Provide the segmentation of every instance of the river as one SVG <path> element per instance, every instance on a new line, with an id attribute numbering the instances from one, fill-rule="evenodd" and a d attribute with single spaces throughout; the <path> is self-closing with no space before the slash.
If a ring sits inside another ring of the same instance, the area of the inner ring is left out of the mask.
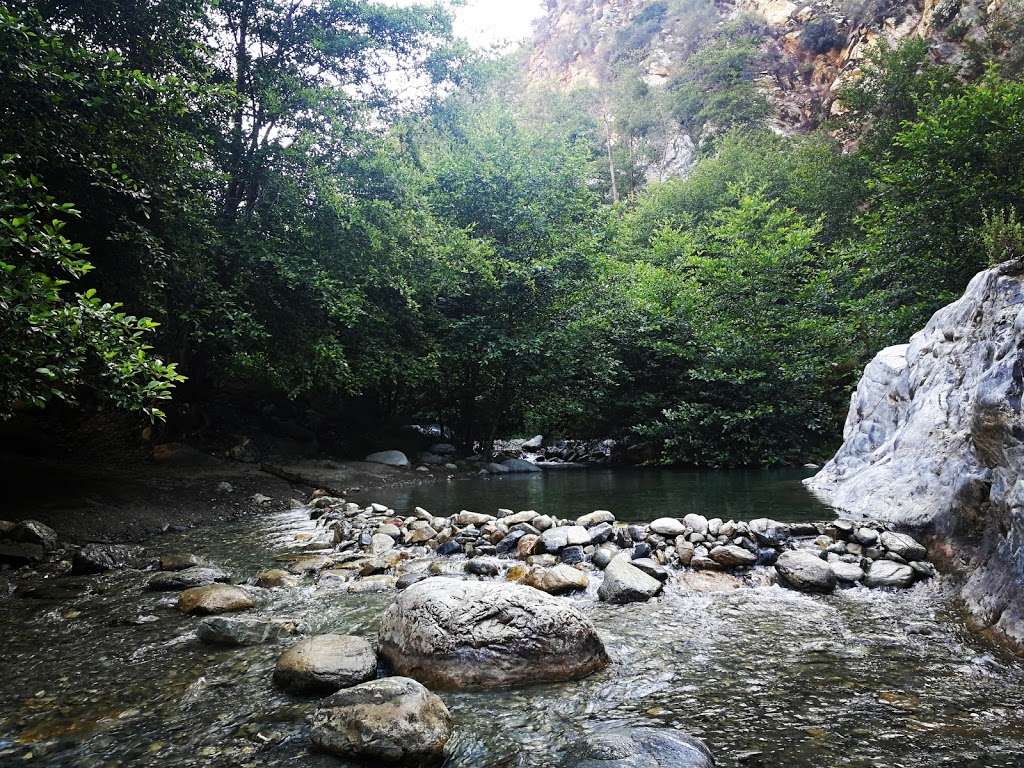
<path id="1" fill-rule="evenodd" d="M 614 662 L 609 668 L 582 681 L 493 693 L 442 693 L 457 723 L 446 766 L 464 768 L 559 766 L 571 753 L 571 744 L 589 729 L 608 723 L 680 728 L 705 739 L 724 768 L 762 765 L 792 768 L 934 766 L 1017 768 L 1024 766 L 1024 664 L 968 633 L 954 605 L 950 586 L 938 578 L 898 593 L 853 588 L 823 598 L 771 586 L 710 593 L 689 591 L 671 582 L 661 597 L 649 603 L 613 606 L 595 600 L 596 577 L 587 594 L 571 598 L 593 618 Z M 144 591 L 147 574 L 129 571 L 98 577 L 56 579 L 37 599 L 1 599 L 0 764 L 98 768 L 149 766 L 340 766 L 344 762 L 308 751 L 305 721 L 316 702 L 283 694 L 271 685 L 271 672 L 282 645 L 229 649 L 205 647 L 194 638 L 195 620 L 173 610 L 174 595 Z M 462 508 L 533 507 L 565 516 L 610 507 L 624 519 L 699 511 L 709 515 L 795 519 L 828 515 L 799 485 L 799 473 L 653 473 L 600 471 L 487 481 L 469 480 L 372 494 L 398 507 L 433 504 L 438 515 Z M 300 540 L 317 528 L 299 509 L 161 536 L 148 543 L 151 553 L 190 551 L 205 555 L 244 580 L 272 563 L 273 556 L 305 545 Z M 268 593 L 258 612 L 304 618 L 316 628 L 371 637 L 390 595 L 354 595 L 308 586 Z"/>

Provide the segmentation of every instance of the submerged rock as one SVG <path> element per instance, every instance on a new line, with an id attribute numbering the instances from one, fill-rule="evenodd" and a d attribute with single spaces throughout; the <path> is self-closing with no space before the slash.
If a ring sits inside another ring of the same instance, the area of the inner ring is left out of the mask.
<path id="1" fill-rule="evenodd" d="M 445 746 L 451 737 L 453 728 L 451 716 L 441 699 L 414 680 L 402 677 L 390 677 L 363 683 L 340 691 L 321 702 L 312 719 L 311 740 L 317 748 L 341 757 L 361 760 L 419 764 L 439 762 L 443 759 Z"/>
<path id="2" fill-rule="evenodd" d="M 194 567 L 207 567 L 211 565 L 208 561 L 201 557 L 191 553 L 169 553 L 161 556 L 159 562 L 160 570 L 170 572 L 183 570 Z"/>
<path id="3" fill-rule="evenodd" d="M 780 579 L 785 585 L 797 590 L 811 592 L 828 593 L 834 591 L 836 584 L 836 577 L 828 563 L 813 552 L 808 550 L 790 550 L 782 553 L 778 558 L 775 567 Z"/>
<path id="4" fill-rule="evenodd" d="M 210 615 L 248 610 L 256 605 L 254 599 L 244 590 L 238 587 L 219 583 L 216 583 L 184 590 L 179 596 L 177 607 L 181 612 L 194 615 Z"/>
<path id="5" fill-rule="evenodd" d="M 413 677 L 427 684 L 450 689 L 491 688 L 530 683 L 579 679 L 609 664 L 609 658 L 592 622 L 568 601 L 515 583 L 463 581 L 440 577 L 427 579 L 407 588 L 386 611 L 380 624 L 380 653 L 399 674 Z"/>
<path id="6" fill-rule="evenodd" d="M 367 681 L 375 677 L 377 668 L 376 654 L 368 642 L 362 638 L 348 635 L 326 634 L 300 640 L 283 653 L 278 659 L 273 676 L 274 683 L 288 692 L 303 694 L 326 694 Z"/>
<path id="7" fill-rule="evenodd" d="M 601 730 L 582 739 L 574 745 L 571 757 L 564 762 L 565 768 L 714 768 L 715 762 L 713 756 L 702 741 L 683 732 L 665 728 L 616 728 Z"/>
<path id="8" fill-rule="evenodd" d="M 211 616 L 201 620 L 196 629 L 199 640 L 214 645 L 230 645 L 234 646 L 255 645 L 276 641 L 282 636 L 295 634 L 299 632 L 298 622 L 288 620 L 253 617 Z"/>
<path id="9" fill-rule="evenodd" d="M 662 582 L 632 565 L 627 554 L 620 554 L 611 560 L 604 572 L 605 578 L 598 591 L 599 598 L 610 603 L 623 603 L 645 601 L 657 595 L 662 589 Z"/>

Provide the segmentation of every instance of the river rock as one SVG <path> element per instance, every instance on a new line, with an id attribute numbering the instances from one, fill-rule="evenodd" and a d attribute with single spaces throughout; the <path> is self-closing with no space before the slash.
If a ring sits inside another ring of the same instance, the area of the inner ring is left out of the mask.
<path id="1" fill-rule="evenodd" d="M 906 534 L 891 532 L 882 532 L 880 542 L 888 551 L 896 554 L 908 561 L 923 560 L 927 557 L 926 548 L 912 537 Z"/>
<path id="2" fill-rule="evenodd" d="M 705 534 L 708 530 L 708 519 L 702 515 L 691 513 L 684 516 L 683 523 L 694 532 L 700 534 Z"/>
<path id="3" fill-rule="evenodd" d="M 574 745 L 571 756 L 562 764 L 567 768 L 714 768 L 715 762 L 706 745 L 700 740 L 680 731 L 664 728 L 602 728 L 595 733 L 585 737 Z"/>
<path id="4" fill-rule="evenodd" d="M 467 573 L 480 576 L 497 576 L 500 570 L 500 565 L 496 559 L 489 557 L 477 557 L 466 561 L 464 568 Z"/>
<path id="5" fill-rule="evenodd" d="M 651 531 L 660 535 L 670 537 L 681 535 L 686 532 L 686 526 L 676 518 L 664 517 L 655 520 L 650 523 L 649 528 Z"/>
<path id="6" fill-rule="evenodd" d="M 646 601 L 662 591 L 662 582 L 645 573 L 631 564 L 628 554 L 620 554 L 611 560 L 604 571 L 604 580 L 598 591 L 599 598 L 610 603 L 624 603 Z"/>
<path id="7" fill-rule="evenodd" d="M 598 568 L 603 570 L 619 552 L 613 545 L 599 547 L 594 553 L 592 557 L 593 564 Z"/>
<path id="8" fill-rule="evenodd" d="M 167 591 L 183 590 L 210 584 L 217 582 L 227 582 L 230 578 L 229 574 L 218 568 L 212 567 L 199 567 L 195 566 L 180 571 L 158 572 L 152 575 L 147 584 L 148 590 Z"/>
<path id="9" fill-rule="evenodd" d="M 508 472 L 515 473 L 533 473 L 542 472 L 541 468 L 530 462 L 523 459 L 514 458 L 502 461 L 499 465 L 505 467 Z"/>
<path id="10" fill-rule="evenodd" d="M 91 543 L 85 545 L 75 553 L 72 562 L 72 574 L 95 574 L 113 570 L 123 569 L 141 564 L 144 551 L 142 547 L 129 545 Z"/>
<path id="11" fill-rule="evenodd" d="M 406 468 L 410 466 L 410 462 L 407 456 L 403 452 L 396 450 L 388 450 L 369 454 L 364 461 L 371 463 L 375 463 L 389 466 Z"/>
<path id="12" fill-rule="evenodd" d="M 570 526 L 560 526 L 547 529 L 541 535 L 541 541 L 545 550 L 550 553 L 555 553 L 567 546 L 582 545 L 589 544 L 590 535 L 585 527 L 577 525 Z"/>
<path id="13" fill-rule="evenodd" d="M 879 542 L 879 536 L 878 532 L 870 528 L 862 527 L 857 530 L 853 535 L 854 541 L 864 547 L 873 547 Z"/>
<path id="14" fill-rule="evenodd" d="M 208 567 L 212 564 L 205 559 L 192 553 L 170 553 L 161 556 L 159 561 L 160 571 L 179 571 L 194 567 Z"/>
<path id="15" fill-rule="evenodd" d="M 865 585 L 871 587 L 908 587 L 915 581 L 915 571 L 911 566 L 884 559 L 880 559 L 872 562 L 867 571 L 864 581 Z"/>
<path id="16" fill-rule="evenodd" d="M 841 561 L 834 561 L 829 563 L 829 567 L 835 575 L 838 581 L 850 583 L 861 582 L 864 578 L 865 574 L 861 567 L 855 563 L 849 563 Z"/>
<path id="17" fill-rule="evenodd" d="M 560 564 L 548 569 L 538 568 L 533 568 L 523 581 L 527 585 L 551 594 L 558 594 L 587 589 L 589 580 L 586 574 L 568 564 Z"/>
<path id="18" fill-rule="evenodd" d="M 285 588 L 296 587 L 301 583 L 300 579 L 293 575 L 282 569 L 267 569 L 259 572 L 256 576 L 255 581 L 256 586 L 263 588 Z"/>
<path id="19" fill-rule="evenodd" d="M 245 590 L 235 586 L 216 583 L 187 589 L 180 594 L 177 605 L 179 612 L 195 615 L 211 615 L 248 610 L 256 605 L 253 599 Z"/>
<path id="20" fill-rule="evenodd" d="M 15 524 L 6 535 L 9 540 L 42 547 L 46 551 L 51 551 L 58 547 L 59 542 L 57 533 L 50 527 L 40 522 L 33 520 L 23 520 Z"/>
<path id="21" fill-rule="evenodd" d="M 326 694 L 367 681 L 375 677 L 377 668 L 377 659 L 373 649 L 365 639 L 350 635 L 324 634 L 303 639 L 291 646 L 279 657 L 273 675 L 273 681 L 279 687 L 290 692 L 300 694 Z"/>
<path id="22" fill-rule="evenodd" d="M 753 566 L 757 560 L 757 555 L 739 546 L 730 544 L 717 546 L 711 549 L 709 553 L 709 557 L 716 562 L 727 567 Z"/>
<path id="23" fill-rule="evenodd" d="M 525 510 L 509 515 L 502 519 L 503 523 L 504 523 L 511 528 L 512 526 L 523 523 L 530 523 L 538 517 L 540 516 L 539 513 L 533 510 Z"/>
<path id="24" fill-rule="evenodd" d="M 576 521 L 577 524 L 587 528 L 603 523 L 608 523 L 610 524 L 615 522 L 615 517 L 610 511 L 604 510 L 594 510 L 596 511 L 580 516 Z"/>
<path id="25" fill-rule="evenodd" d="M 832 592 L 836 585 L 836 577 L 829 565 L 816 554 L 808 550 L 789 550 L 782 553 L 778 558 L 775 567 L 781 581 L 787 586 L 801 591 L 827 593 Z"/>
<path id="26" fill-rule="evenodd" d="M 630 565 L 648 575 L 663 582 L 669 578 L 669 571 L 661 565 L 655 559 L 648 557 L 642 558 L 634 558 L 630 561 Z"/>
<path id="27" fill-rule="evenodd" d="M 288 620 L 253 617 L 223 616 L 208 616 L 200 621 L 196 629 L 199 639 L 207 644 L 236 646 L 257 645 L 275 641 L 285 635 L 295 634 L 300 631 L 298 622 Z"/>
<path id="28" fill-rule="evenodd" d="M 521 684 L 579 679 L 607 665 L 610 660 L 591 621 L 568 601 L 519 584 L 433 578 L 414 584 L 402 593 L 384 614 L 380 627 L 380 652 L 398 673 L 410 676 L 430 685 L 453 689 L 500 687 Z"/>
<path id="29" fill-rule="evenodd" d="M 344 758 L 352 758 L 371 765 L 378 761 L 394 764 L 423 765 L 443 760 L 445 747 L 452 734 L 453 725 L 451 716 L 441 699 L 414 680 L 403 677 L 389 677 L 364 683 L 339 691 L 322 701 L 312 717 L 311 738 L 314 745 L 319 749 Z"/>

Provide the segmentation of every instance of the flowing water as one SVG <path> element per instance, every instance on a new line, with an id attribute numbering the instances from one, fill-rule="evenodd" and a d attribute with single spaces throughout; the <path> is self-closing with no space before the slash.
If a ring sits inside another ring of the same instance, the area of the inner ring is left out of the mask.
<path id="1" fill-rule="evenodd" d="M 940 766 L 1024 767 L 1024 665 L 968 634 L 953 606 L 950 586 L 938 579 L 899 593 L 856 588 L 819 598 L 771 586 L 701 594 L 670 584 L 661 598 L 646 604 L 611 606 L 595 601 L 596 578 L 588 594 L 572 598 L 593 618 L 614 661 L 609 668 L 582 681 L 494 692 L 442 694 L 457 723 L 446 766 L 465 768 L 556 766 L 571 758 L 572 743 L 593 728 L 611 724 L 681 728 L 705 739 L 724 768 L 758 765 L 793 768 Z M 195 620 L 173 610 L 174 595 L 144 591 L 146 574 L 127 572 L 100 577 L 54 579 L 31 598 L 0 599 L 0 766 L 344 766 L 344 762 L 308 751 L 305 721 L 316 701 L 282 694 L 270 684 L 273 665 L 284 644 L 234 649 L 205 647 L 194 638 Z M 304 512 L 293 511 L 163 536 L 150 543 L 150 552 L 193 551 L 207 556 L 244 578 L 271 564 L 273 555 L 301 546 L 295 535 L 317 531 Z M 257 612 L 305 618 L 317 629 L 372 636 L 390 595 L 352 595 L 310 586 L 268 592 Z M 720 506 L 712 494 L 702 499 L 703 513 L 724 512 L 752 500 L 748 516 L 760 516 L 768 505 L 794 498 L 793 518 L 815 508 L 793 479 L 783 494 L 778 476 L 739 482 L 731 475 L 699 482 L 727 498 Z M 641 505 L 629 500 L 639 487 L 638 475 L 626 474 L 626 491 L 616 495 L 613 478 L 602 480 L 609 493 L 601 504 L 586 496 L 585 511 L 596 506 L 677 514 L 694 501 L 654 486 Z M 557 487 L 560 511 L 572 484 L 592 482 L 549 473 L 538 485 Z M 537 479 L 500 485 L 538 493 Z M 527 497 L 543 512 L 545 495 Z M 519 508 L 521 497 L 509 497 L 500 504 Z M 423 488 L 413 493 L 405 503 L 421 503 Z"/>

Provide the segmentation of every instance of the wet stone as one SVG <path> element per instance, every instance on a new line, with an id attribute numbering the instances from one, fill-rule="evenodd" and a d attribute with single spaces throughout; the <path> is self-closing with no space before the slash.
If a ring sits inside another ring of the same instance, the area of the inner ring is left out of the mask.
<path id="1" fill-rule="evenodd" d="M 150 590 L 161 591 L 178 591 L 229 580 L 229 574 L 219 568 L 194 566 L 180 571 L 162 572 L 156 572 L 149 580 L 146 587 Z"/>
<path id="2" fill-rule="evenodd" d="M 369 680 L 376 676 L 377 659 L 372 647 L 365 639 L 350 635 L 326 634 L 307 638 L 295 643 L 279 657 L 273 675 L 274 684 L 290 693 L 305 694 L 328 694 Z"/>
<path id="3" fill-rule="evenodd" d="M 187 614 L 198 615 L 214 615 L 224 613 L 243 611 L 254 607 L 256 601 L 244 590 L 235 586 L 216 583 L 204 586 L 187 589 L 180 594 L 177 605 L 179 611 Z"/>

